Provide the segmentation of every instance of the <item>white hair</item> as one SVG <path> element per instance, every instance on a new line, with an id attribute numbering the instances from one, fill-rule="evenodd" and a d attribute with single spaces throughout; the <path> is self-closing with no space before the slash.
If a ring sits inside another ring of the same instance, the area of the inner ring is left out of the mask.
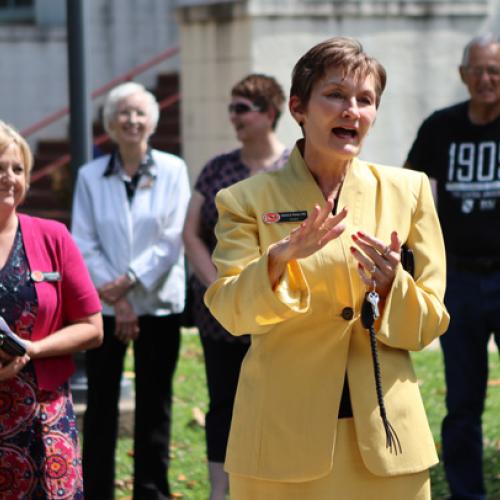
<path id="1" fill-rule="evenodd" d="M 492 33 L 487 33 L 478 35 L 471 39 L 465 47 L 463 53 L 462 61 L 461 66 L 467 66 L 469 62 L 470 51 L 472 47 L 477 46 L 482 47 L 486 47 L 490 45 L 500 45 L 500 38 Z"/>
<path id="2" fill-rule="evenodd" d="M 132 95 L 139 93 L 144 94 L 147 98 L 148 111 L 147 113 L 151 128 L 151 134 L 155 131 L 159 118 L 159 114 L 160 112 L 158 103 L 154 95 L 145 88 L 142 84 L 135 82 L 126 82 L 115 87 L 109 92 L 104 103 L 102 120 L 104 129 L 113 140 L 115 139 L 114 135 L 110 128 L 111 123 L 116 118 L 119 102 Z"/>

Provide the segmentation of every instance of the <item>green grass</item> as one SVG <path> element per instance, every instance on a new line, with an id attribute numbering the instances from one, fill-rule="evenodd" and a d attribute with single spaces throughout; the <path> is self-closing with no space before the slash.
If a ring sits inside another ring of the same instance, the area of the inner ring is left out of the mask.
<path id="1" fill-rule="evenodd" d="M 171 460 L 169 476 L 172 492 L 180 498 L 188 500 L 206 500 L 208 496 L 207 466 L 205 455 L 205 438 L 204 429 L 198 422 L 193 413 L 197 410 L 203 415 L 207 411 L 208 399 L 201 344 L 196 330 L 184 330 L 182 336 L 181 353 L 175 377 L 174 390 L 173 425 L 171 444 Z M 117 482 L 116 497 L 124 499 L 131 495 L 131 483 L 132 463 L 131 450 L 133 446 L 131 438 L 120 438 L 116 457 L 117 465 Z M 132 357 L 128 356 L 126 370 L 133 371 Z"/>
<path id="2" fill-rule="evenodd" d="M 204 413 L 207 408 L 207 395 L 202 351 L 198 336 L 194 330 L 185 330 L 182 337 L 181 355 L 176 374 L 171 458 L 170 480 L 173 492 L 180 498 L 191 500 L 206 500 L 208 496 L 208 487 L 206 468 L 204 430 L 193 416 L 193 410 L 198 409 Z M 490 353 L 490 383 L 483 422 L 485 439 L 485 476 L 489 500 L 500 500 L 500 367 L 499 358 L 496 353 Z M 445 390 L 442 357 L 439 351 L 428 350 L 413 354 L 413 358 L 430 423 L 438 451 L 440 450 L 440 425 L 445 412 L 444 402 Z M 125 499 L 130 496 L 132 461 L 130 454 L 132 443 L 130 439 L 121 438 L 117 452 L 117 498 Z M 449 495 L 441 463 L 431 470 L 433 500 L 443 500 Z M 128 369 L 132 369 L 130 359 Z"/>
<path id="3" fill-rule="evenodd" d="M 498 353 L 490 353 L 489 358 L 489 371 L 490 369 L 488 392 L 485 411 L 483 417 L 484 447 L 484 471 L 488 500 L 500 500 L 500 365 Z M 445 414 L 445 394 L 444 371 L 441 351 L 427 350 L 412 355 L 417 375 L 420 381 L 420 387 L 430 424 L 438 451 L 440 451 L 440 430 L 441 422 Z M 442 500 L 447 498 L 449 494 L 448 488 L 444 475 L 443 465 L 441 463 L 431 469 L 432 493 L 433 500 Z"/>

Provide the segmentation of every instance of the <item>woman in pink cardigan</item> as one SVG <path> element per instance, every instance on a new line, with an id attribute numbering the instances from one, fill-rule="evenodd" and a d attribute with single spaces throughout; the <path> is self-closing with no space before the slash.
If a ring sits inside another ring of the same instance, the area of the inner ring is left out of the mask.
<path id="1" fill-rule="evenodd" d="M 29 185 L 32 157 L 28 144 L 14 129 L 0 121 L 0 315 L 9 329 L 21 338 L 26 348 L 25 355 L 14 356 L 0 346 L 0 498 L 6 500 L 24 498 L 63 499 L 83 499 L 81 463 L 75 417 L 70 394 L 68 380 L 74 369 L 71 353 L 98 346 L 102 340 L 102 323 L 99 300 L 81 256 L 65 226 L 57 222 L 17 214 L 17 208 L 24 199 Z"/>

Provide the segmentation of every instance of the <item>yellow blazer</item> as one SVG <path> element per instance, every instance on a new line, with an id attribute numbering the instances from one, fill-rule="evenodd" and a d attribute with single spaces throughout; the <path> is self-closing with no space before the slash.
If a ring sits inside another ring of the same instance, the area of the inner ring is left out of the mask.
<path id="1" fill-rule="evenodd" d="M 263 215 L 269 212 L 311 211 L 316 204 L 324 205 L 324 198 L 296 146 L 283 170 L 258 175 L 220 191 L 216 199 L 219 215 L 216 231 L 218 243 L 213 256 L 219 277 L 205 295 L 206 304 L 224 327 L 235 335 L 252 334 L 251 346 L 243 362 L 236 398 L 226 462 L 226 471 L 257 478 L 281 481 L 308 481 L 328 474 L 331 470 L 339 406 L 345 373 L 347 369 L 355 425 L 360 452 L 367 468 L 376 475 L 387 476 L 423 471 L 438 461 L 433 438 L 428 425 L 409 351 L 422 349 L 446 330 L 450 319 L 443 303 L 445 285 L 445 256 L 442 236 L 427 176 L 419 172 L 370 164 L 356 159 L 350 166 L 341 191 L 338 207 L 348 206 L 347 228 L 341 236 L 310 257 L 291 262 L 278 286 L 273 291 L 267 272 L 268 247 L 288 234 L 299 222 L 264 223 Z M 399 267 L 376 329 L 387 415 L 402 442 L 403 454 L 391 454 L 385 445 L 386 438 L 377 403 L 368 333 L 360 322 L 360 310 L 366 290 L 357 273 L 357 263 L 350 253 L 351 234 L 361 229 L 388 243 L 394 229 L 415 253 L 415 279 Z M 341 312 L 347 307 L 354 309 L 353 319 L 344 319 Z"/>

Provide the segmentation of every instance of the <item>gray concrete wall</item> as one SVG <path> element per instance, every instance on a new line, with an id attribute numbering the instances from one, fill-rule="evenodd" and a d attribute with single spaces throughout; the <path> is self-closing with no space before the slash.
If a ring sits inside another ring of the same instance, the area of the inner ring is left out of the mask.
<path id="1" fill-rule="evenodd" d="M 500 29 L 499 0 L 434 2 L 425 0 L 393 2 L 382 0 L 351 2 L 327 0 L 89 0 L 90 87 L 96 88 L 179 41 L 182 47 L 183 139 L 184 154 L 194 177 L 205 162 L 212 156 L 237 145 L 227 117 L 226 106 L 231 85 L 250 71 L 261 71 L 275 75 L 288 92 L 292 66 L 300 55 L 318 41 L 336 34 L 355 36 L 363 42 L 368 52 L 378 57 L 388 69 L 389 79 L 376 126 L 367 140 L 363 156 L 379 162 L 398 165 L 402 162 L 419 123 L 432 110 L 466 96 L 456 74 L 456 69 L 464 42 L 485 28 Z M 0 25 L 0 48 L 2 55 L 0 117 L 22 129 L 67 103 L 67 56 L 64 8 L 66 0 L 36 0 L 37 21 L 31 25 Z M 286 112 L 277 131 L 283 141 L 291 145 L 300 134 L 297 128 Z M 158 71 L 180 67 L 181 61 L 177 58 L 148 72 L 138 79 L 147 85 L 152 85 Z M 61 136 L 66 132 L 67 120 L 63 120 L 42 132 L 42 136 Z"/>
<path id="2" fill-rule="evenodd" d="M 477 29 L 479 23 L 477 19 L 462 19 L 457 27 L 446 18 L 425 21 L 410 19 L 363 19 L 287 20 L 286 33 L 293 33 L 293 37 L 284 34 L 279 42 L 272 42 L 274 37 L 256 38 L 259 42 L 254 47 L 260 61 L 268 50 L 266 46 L 273 46 L 272 60 L 281 60 L 278 66 L 274 64 L 261 65 L 263 70 L 276 69 L 289 88 L 290 69 L 303 52 L 316 43 L 331 35 L 343 35 L 352 36 L 360 40 L 368 53 L 378 58 L 386 67 L 388 74 L 388 83 L 380 107 L 376 124 L 368 136 L 361 156 L 376 162 L 397 165 L 402 163 L 419 123 L 432 110 L 465 97 L 458 77 L 457 68 L 461 55 L 462 46 Z M 293 139 L 298 133 L 297 127 L 289 119 L 291 126 L 284 124 L 285 137 Z"/>
<path id="3" fill-rule="evenodd" d="M 195 178 L 203 164 L 213 155 L 237 146 L 226 112 L 229 90 L 234 82 L 249 72 L 258 71 L 275 75 L 288 93 L 291 71 L 296 60 L 315 43 L 335 35 L 353 36 L 363 43 L 367 52 L 381 60 L 388 70 L 388 84 L 374 129 L 370 133 L 361 156 L 375 162 L 396 165 L 402 164 L 420 123 L 431 111 L 467 97 L 456 73 L 463 46 L 473 36 L 486 28 L 495 29 L 499 0 L 446 2 L 410 1 L 392 2 L 380 0 L 352 2 L 293 0 L 240 0 L 232 2 L 185 2 L 184 7 L 178 9 L 182 46 L 181 62 L 183 86 L 183 133 L 184 155 Z M 299 136 L 299 130 L 286 112 L 278 128 L 279 137 L 290 146 Z M 197 67 L 202 67 L 209 60 L 210 69 L 202 76 Z M 193 54 L 203 54 L 204 59 L 194 63 Z"/>
<path id="4" fill-rule="evenodd" d="M 192 182 L 206 161 L 216 153 L 234 146 L 234 135 L 228 123 L 227 109 L 228 97 L 232 84 L 249 72 L 255 63 L 252 51 L 252 19 L 236 6 L 229 4 L 220 8 L 202 8 L 181 12 L 179 16 L 181 39 L 181 62 L 182 122 L 182 133 L 183 155 L 190 168 Z"/>

